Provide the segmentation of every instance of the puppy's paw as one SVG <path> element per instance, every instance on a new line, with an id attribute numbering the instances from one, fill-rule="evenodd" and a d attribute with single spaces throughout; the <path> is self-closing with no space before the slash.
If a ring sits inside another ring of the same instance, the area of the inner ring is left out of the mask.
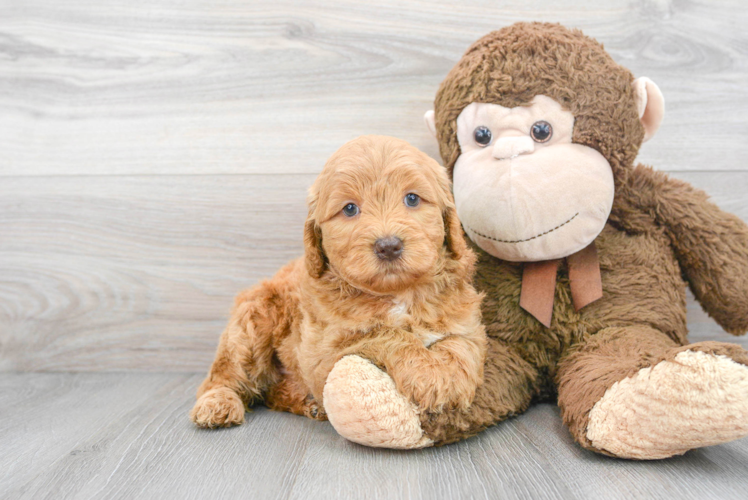
<path id="1" fill-rule="evenodd" d="M 473 381 L 464 376 L 445 373 L 437 370 L 424 370 L 401 381 L 399 385 L 403 394 L 410 397 L 421 410 L 429 412 L 440 412 L 447 409 L 465 410 L 470 407 L 475 396 L 478 381 Z"/>
<path id="2" fill-rule="evenodd" d="M 206 428 L 229 427 L 233 425 L 241 425 L 244 421 L 245 406 L 237 393 L 232 390 L 225 387 L 219 387 L 204 392 L 198 399 L 190 414 L 191 420 L 199 427 Z"/>
<path id="3" fill-rule="evenodd" d="M 304 405 L 303 410 L 304 415 L 309 418 L 321 421 L 325 421 L 329 419 L 328 418 L 324 408 L 319 405 L 313 397 L 310 396 L 306 398 Z"/>

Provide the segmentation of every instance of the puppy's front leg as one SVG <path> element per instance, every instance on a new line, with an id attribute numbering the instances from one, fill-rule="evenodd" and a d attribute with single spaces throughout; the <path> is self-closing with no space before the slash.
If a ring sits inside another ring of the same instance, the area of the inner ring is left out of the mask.
<path id="1" fill-rule="evenodd" d="M 363 339 L 347 347 L 338 358 L 351 354 L 356 354 L 368 359 L 385 370 L 393 378 L 399 391 L 414 401 L 421 409 L 429 411 L 439 411 L 445 407 L 463 409 L 469 407 L 482 380 L 486 348 L 486 339 L 481 325 L 472 335 L 448 335 L 427 349 L 411 332 L 395 329 L 373 338 Z"/>
<path id="2" fill-rule="evenodd" d="M 402 393 L 408 395 L 423 409 L 429 411 L 440 411 L 445 408 L 467 409 L 473 401 L 477 387 L 482 383 L 486 348 L 485 337 L 477 336 L 449 335 L 428 348 L 407 354 L 387 368 Z"/>
<path id="3" fill-rule="evenodd" d="M 215 359 L 208 375 L 197 390 L 197 400 L 190 413 L 191 420 L 199 427 L 209 428 L 224 427 L 243 424 L 244 420 L 245 408 L 244 399 L 247 395 L 246 387 L 251 386 L 244 367 L 250 357 L 250 351 L 245 340 L 249 337 L 236 319 L 232 318 L 231 322 L 221 336 Z"/>
<path id="4" fill-rule="evenodd" d="M 273 365 L 273 356 L 275 352 L 272 341 L 272 330 L 284 322 L 283 312 L 275 305 L 279 300 L 272 301 L 273 294 L 268 285 L 264 284 L 238 295 L 235 307 L 228 325 L 221 337 L 214 361 L 208 375 L 197 391 L 197 401 L 190 414 L 190 418 L 199 427 L 211 428 L 238 425 L 244 422 L 245 406 L 261 398 L 263 393 L 279 377 Z"/>

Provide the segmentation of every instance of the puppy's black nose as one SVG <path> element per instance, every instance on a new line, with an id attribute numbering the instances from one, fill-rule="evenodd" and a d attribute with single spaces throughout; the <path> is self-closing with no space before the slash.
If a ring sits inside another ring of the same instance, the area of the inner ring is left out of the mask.
<path id="1" fill-rule="evenodd" d="M 378 258 L 382 260 L 391 261 L 395 260 L 401 256 L 403 248 L 403 241 L 399 238 L 390 236 L 388 237 L 377 239 L 374 245 L 374 251 Z"/>

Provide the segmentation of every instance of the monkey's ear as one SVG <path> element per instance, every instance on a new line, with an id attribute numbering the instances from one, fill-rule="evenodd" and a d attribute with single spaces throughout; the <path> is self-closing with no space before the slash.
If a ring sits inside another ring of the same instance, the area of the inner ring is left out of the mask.
<path id="1" fill-rule="evenodd" d="M 304 232 L 305 254 L 305 263 L 307 271 L 312 278 L 320 278 L 325 270 L 327 260 L 322 247 L 322 239 L 321 228 L 317 225 L 316 220 L 310 212 L 306 221 Z"/>
<path id="2" fill-rule="evenodd" d="M 646 77 L 641 77 L 634 80 L 634 87 L 636 95 L 637 106 L 640 120 L 645 130 L 644 143 L 652 138 L 659 128 L 664 115 L 664 98 L 659 88 L 653 81 Z"/>
<path id="3" fill-rule="evenodd" d="M 436 137 L 435 114 L 433 109 L 426 112 L 424 116 L 424 120 L 428 129 L 434 137 Z"/>
<path id="4" fill-rule="evenodd" d="M 445 236 L 445 241 L 448 251 L 450 251 L 455 260 L 460 260 L 467 251 L 467 244 L 465 240 L 461 224 L 458 218 L 456 210 L 453 205 L 449 205 L 443 212 L 443 217 L 446 235 Z"/>

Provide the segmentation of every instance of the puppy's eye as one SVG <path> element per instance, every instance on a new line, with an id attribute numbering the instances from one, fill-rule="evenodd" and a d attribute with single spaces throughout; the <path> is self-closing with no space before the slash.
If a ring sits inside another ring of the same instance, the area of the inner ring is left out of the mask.
<path id="1" fill-rule="evenodd" d="M 345 216 L 349 217 L 353 217 L 359 213 L 360 211 L 358 206 L 352 203 L 348 203 L 342 210 Z"/>
<path id="2" fill-rule="evenodd" d="M 404 199 L 404 203 L 409 207 L 415 207 L 419 205 L 420 203 L 420 197 L 414 193 L 410 193 L 406 195 Z"/>
<path id="3" fill-rule="evenodd" d="M 543 143 L 548 141 L 552 136 L 553 130 L 551 124 L 545 121 L 537 121 L 531 128 L 531 136 L 533 140 L 539 143 Z"/>
<path id="4" fill-rule="evenodd" d="M 484 126 L 480 126 L 475 129 L 474 134 L 474 138 L 477 144 L 483 147 L 488 145 L 491 141 L 492 137 L 491 130 Z"/>

